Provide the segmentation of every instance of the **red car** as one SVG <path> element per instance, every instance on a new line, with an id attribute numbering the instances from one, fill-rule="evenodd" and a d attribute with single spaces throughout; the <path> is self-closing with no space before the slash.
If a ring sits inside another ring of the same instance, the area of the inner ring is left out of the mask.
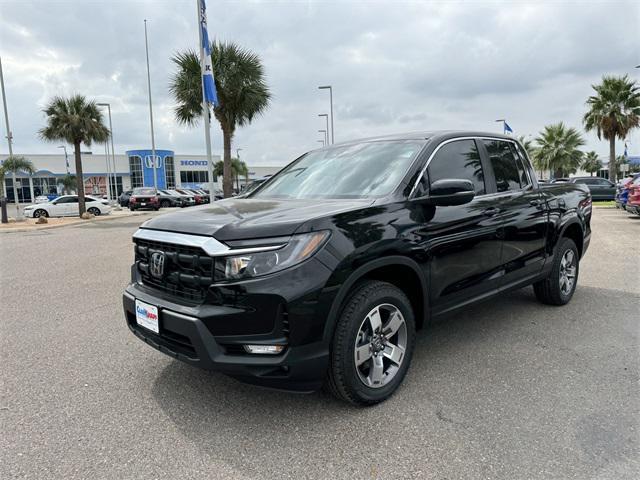
<path id="1" fill-rule="evenodd" d="M 140 209 L 152 209 L 157 211 L 160 207 L 160 204 L 157 192 L 154 188 L 142 187 L 134 189 L 129 199 L 129 209 L 132 211 Z"/>
<path id="2" fill-rule="evenodd" d="M 627 212 L 634 213 L 640 216 L 640 176 L 635 178 L 628 187 L 628 195 L 626 207 Z"/>

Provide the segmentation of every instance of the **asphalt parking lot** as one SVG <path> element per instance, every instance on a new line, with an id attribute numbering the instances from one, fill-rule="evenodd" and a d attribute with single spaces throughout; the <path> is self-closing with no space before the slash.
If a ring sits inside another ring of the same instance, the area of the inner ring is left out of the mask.
<path id="1" fill-rule="evenodd" d="M 181 479 L 353 478 L 488 479 L 640 479 L 640 220 L 614 209 L 594 209 L 592 245 L 582 263 L 578 288 L 572 303 L 562 308 L 539 305 L 530 287 L 484 303 L 459 316 L 421 331 L 412 366 L 403 386 L 391 400 L 371 408 L 359 409 L 340 403 L 326 394 L 295 395 L 243 385 L 219 374 L 197 370 L 173 360 L 143 344 L 127 330 L 122 316 L 121 297 L 133 258 L 130 236 L 145 217 L 133 217 L 36 232 L 0 234 L 0 388 L 0 478 Z"/>

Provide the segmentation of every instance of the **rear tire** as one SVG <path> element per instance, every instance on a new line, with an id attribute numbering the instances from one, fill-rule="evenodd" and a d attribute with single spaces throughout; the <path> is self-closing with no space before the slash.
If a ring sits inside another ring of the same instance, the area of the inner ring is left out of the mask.
<path id="1" fill-rule="evenodd" d="M 378 281 L 366 281 L 355 288 L 351 293 L 338 320 L 331 345 L 330 362 L 326 380 L 326 387 L 336 397 L 356 405 L 371 405 L 384 401 L 394 393 L 402 382 L 409 367 L 415 343 L 415 321 L 410 301 L 400 289 L 389 283 Z"/>
<path id="2" fill-rule="evenodd" d="M 558 246 L 551 272 L 547 278 L 534 284 L 534 291 L 537 298 L 540 302 L 545 304 L 559 306 L 567 304 L 571 299 L 576 289 L 579 271 L 579 254 L 574 241 L 569 238 L 563 238 Z"/>
<path id="3" fill-rule="evenodd" d="M 171 206 L 170 202 L 166 200 L 163 200 L 160 205 L 161 208 L 167 208 Z"/>
<path id="4" fill-rule="evenodd" d="M 99 209 L 95 207 L 92 207 L 88 209 L 87 212 L 92 214 L 95 216 L 99 216 L 101 212 L 100 211 Z"/>

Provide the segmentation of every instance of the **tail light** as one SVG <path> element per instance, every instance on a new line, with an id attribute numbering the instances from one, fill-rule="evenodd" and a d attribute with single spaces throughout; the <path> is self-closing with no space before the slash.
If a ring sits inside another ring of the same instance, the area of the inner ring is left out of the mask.
<path id="1" fill-rule="evenodd" d="M 134 197 L 130 197 L 129 201 L 131 202 L 129 203 L 136 203 L 136 198 Z"/>

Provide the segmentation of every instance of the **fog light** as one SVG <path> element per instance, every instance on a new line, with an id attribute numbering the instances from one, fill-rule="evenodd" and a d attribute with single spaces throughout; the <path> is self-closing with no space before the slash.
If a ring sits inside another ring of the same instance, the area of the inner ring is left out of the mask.
<path id="1" fill-rule="evenodd" d="M 245 351 L 252 354 L 265 354 L 272 355 L 281 353 L 284 350 L 285 346 L 281 345 L 244 345 Z"/>

